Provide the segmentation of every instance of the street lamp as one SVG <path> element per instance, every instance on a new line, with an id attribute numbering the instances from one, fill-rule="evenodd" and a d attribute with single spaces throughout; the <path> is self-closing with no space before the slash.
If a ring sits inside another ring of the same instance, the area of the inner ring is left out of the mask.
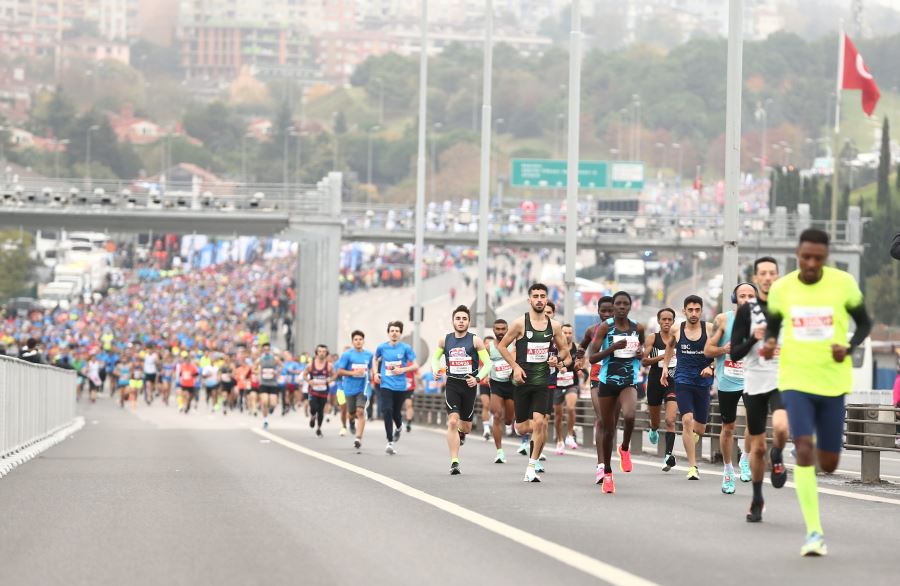
<path id="1" fill-rule="evenodd" d="M 368 129 L 368 136 L 367 159 L 367 185 L 372 186 L 372 160 L 373 156 L 372 149 L 372 138 L 373 132 L 379 131 L 381 127 L 379 125 L 375 125 Z"/>
<path id="2" fill-rule="evenodd" d="M 435 199 L 435 189 L 437 170 L 437 134 L 443 126 L 441 122 L 435 122 L 433 125 L 434 132 L 432 133 L 431 150 L 431 180 L 429 184 L 430 195 L 433 202 Z"/>
<path id="3" fill-rule="evenodd" d="M 378 77 L 374 79 L 375 83 L 379 85 L 379 125 L 384 125 L 384 83 L 382 77 Z"/>
<path id="4" fill-rule="evenodd" d="M 69 144 L 69 139 L 62 139 L 62 140 L 54 138 L 53 142 L 54 144 L 54 176 L 59 179 L 60 175 L 59 164 L 60 147 Z"/>
<path id="5" fill-rule="evenodd" d="M 283 189 L 287 192 L 289 181 L 289 145 L 290 137 L 295 135 L 296 131 L 293 125 L 284 128 L 283 163 Z"/>
<path id="6" fill-rule="evenodd" d="M 88 127 L 86 135 L 86 166 L 85 173 L 86 191 L 90 192 L 92 179 L 91 178 L 91 142 L 92 132 L 93 132 L 99 129 L 99 125 L 92 125 Z"/>

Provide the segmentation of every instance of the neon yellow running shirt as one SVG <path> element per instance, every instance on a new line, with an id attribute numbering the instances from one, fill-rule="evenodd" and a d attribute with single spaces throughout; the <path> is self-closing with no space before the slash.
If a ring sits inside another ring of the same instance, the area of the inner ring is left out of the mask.
<path id="1" fill-rule="evenodd" d="M 780 351 L 778 385 L 780 390 L 796 390 L 821 396 L 839 396 L 852 392 L 852 360 L 849 354 L 841 364 L 832 359 L 832 344 L 848 345 L 849 309 L 859 307 L 863 302 L 863 296 L 854 278 L 846 272 L 830 267 L 823 267 L 823 277 L 813 285 L 804 284 L 799 278 L 799 271 L 794 271 L 774 283 L 767 298 L 769 315 L 780 315 L 783 319 L 783 340 Z"/>

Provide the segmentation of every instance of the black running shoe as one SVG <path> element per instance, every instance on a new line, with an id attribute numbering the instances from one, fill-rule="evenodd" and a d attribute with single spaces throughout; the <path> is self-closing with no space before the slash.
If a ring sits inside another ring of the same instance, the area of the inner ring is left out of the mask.
<path id="1" fill-rule="evenodd" d="M 401 432 L 401 427 L 397 427 L 394 431 L 393 436 L 393 440 L 394 442 L 398 442 L 400 438 Z"/>
<path id="2" fill-rule="evenodd" d="M 318 429 L 316 429 L 316 436 L 320 438 L 323 437 L 323 434 L 320 428 Z"/>
<path id="3" fill-rule="evenodd" d="M 773 487 L 777 489 L 781 488 L 785 485 L 787 478 L 787 470 L 782 460 L 781 451 L 774 447 L 773 446 L 770 451 L 771 469 L 771 483 Z"/>
<path id="4" fill-rule="evenodd" d="M 312 417 L 311 417 L 309 422 L 309 426 L 311 429 L 315 427 L 315 416 L 314 416 Z"/>
<path id="5" fill-rule="evenodd" d="M 451 463 L 450 470 L 450 475 L 461 475 L 460 463 L 455 461 Z"/>
<path id="6" fill-rule="evenodd" d="M 746 521 L 753 523 L 762 522 L 762 515 L 764 507 L 764 501 L 752 501 L 750 509 L 746 516 Z"/>

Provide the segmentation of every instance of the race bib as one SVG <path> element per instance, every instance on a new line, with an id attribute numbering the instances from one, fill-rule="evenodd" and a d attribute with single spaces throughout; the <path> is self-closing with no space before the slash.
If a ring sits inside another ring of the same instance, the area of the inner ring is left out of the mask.
<path id="1" fill-rule="evenodd" d="M 510 377 L 512 373 L 512 368 L 510 364 L 503 359 L 500 359 L 493 363 L 494 367 L 494 376 L 495 380 L 500 381 L 507 381 Z"/>
<path id="2" fill-rule="evenodd" d="M 313 378 L 310 382 L 310 386 L 313 391 L 322 392 L 326 392 L 328 388 L 328 384 L 326 379 L 320 378 Z"/>
<path id="3" fill-rule="evenodd" d="M 763 355 L 763 351 L 761 347 L 758 351 L 759 357 L 759 363 L 762 365 L 777 365 L 780 357 L 781 346 L 779 345 L 775 348 L 772 359 L 766 359 Z"/>
<path id="4" fill-rule="evenodd" d="M 284 385 L 286 380 L 284 376 L 283 375 L 279 375 L 277 381 L 279 385 Z"/>
<path id="5" fill-rule="evenodd" d="M 390 371 L 394 368 L 398 368 L 402 367 L 402 361 L 397 360 L 397 361 L 384 361 L 385 374 L 392 376 L 401 376 L 399 375 L 395 375 Z"/>
<path id="6" fill-rule="evenodd" d="M 791 319 L 794 338 L 799 341 L 812 342 L 829 341 L 833 339 L 834 333 L 834 309 L 830 307 L 791 307 Z"/>
<path id="7" fill-rule="evenodd" d="M 366 378 L 366 373 L 368 366 L 367 364 L 353 363 L 351 366 L 351 370 L 354 371 L 354 377 L 359 378 Z"/>
<path id="8" fill-rule="evenodd" d="M 222 373 L 221 378 L 222 382 L 231 382 L 232 378 L 231 379 L 231 374 L 227 373 Z"/>
<path id="9" fill-rule="evenodd" d="M 540 363 L 547 362 L 549 355 L 550 342 L 528 342 L 526 350 L 526 363 Z"/>
<path id="10" fill-rule="evenodd" d="M 619 358 L 634 358 L 640 346 L 640 342 L 638 336 L 613 335 L 613 344 L 623 340 L 627 343 L 624 349 L 614 351 L 614 357 Z"/>
<path id="11" fill-rule="evenodd" d="M 728 377 L 740 379 L 744 378 L 744 365 L 743 361 L 734 361 L 727 358 L 724 362 L 724 375 Z"/>
<path id="12" fill-rule="evenodd" d="M 275 378 L 275 370 L 271 368 L 263 368 L 261 371 L 261 378 L 264 379 L 269 380 Z"/>
<path id="13" fill-rule="evenodd" d="M 566 387 L 574 385 L 574 379 L 575 375 L 574 371 L 568 371 L 564 373 L 559 373 L 557 376 L 557 387 Z"/>
<path id="14" fill-rule="evenodd" d="M 447 359 L 448 370 L 451 375 L 468 375 L 472 373 L 472 358 L 466 354 L 464 349 L 460 348 L 453 348 L 450 352 Z"/>

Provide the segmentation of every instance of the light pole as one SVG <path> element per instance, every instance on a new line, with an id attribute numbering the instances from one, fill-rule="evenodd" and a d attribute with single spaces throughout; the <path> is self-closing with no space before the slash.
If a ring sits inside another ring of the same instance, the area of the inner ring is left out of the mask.
<path id="1" fill-rule="evenodd" d="M 478 240 L 478 276 L 476 286 L 476 333 L 481 334 L 487 329 L 487 284 L 488 228 L 491 178 L 492 98 L 493 36 L 493 0 L 486 0 L 485 29 L 485 39 L 483 57 L 483 81 L 480 168 Z M 474 108 L 473 108 L 473 131 L 475 123 Z M 473 90 L 473 101 L 475 95 Z"/>
<path id="2" fill-rule="evenodd" d="M 285 192 L 287 192 L 289 183 L 289 145 L 290 137 L 294 135 L 295 129 L 293 125 L 283 128 L 284 135 L 283 154 L 283 188 Z"/>
<path id="3" fill-rule="evenodd" d="M 86 163 L 85 176 L 86 190 L 90 192 L 92 183 L 91 174 L 91 142 L 92 132 L 93 132 L 99 129 L 99 125 L 92 125 L 88 127 L 86 135 Z"/>
<path id="4" fill-rule="evenodd" d="M 69 144 L 69 139 L 54 139 L 54 174 L 56 178 L 60 177 L 59 161 L 60 151 L 60 147 L 64 146 Z"/>
<path id="5" fill-rule="evenodd" d="M 661 165 L 658 160 L 658 165 L 660 176 L 664 173 L 667 165 L 667 145 L 662 142 L 658 142 L 654 144 L 656 148 L 662 151 Z"/>
<path id="6" fill-rule="evenodd" d="M 573 0 L 571 6 L 571 25 L 569 51 L 568 106 L 567 190 L 566 204 L 565 269 L 565 294 L 564 299 L 566 320 L 570 323 L 575 324 L 576 261 L 577 253 L 577 219 L 579 184 L 581 89 L 582 43 L 580 0 Z"/>
<path id="7" fill-rule="evenodd" d="M 429 193 L 432 201 L 435 201 L 436 179 L 438 169 L 437 160 L 437 134 L 443 126 L 441 122 L 435 122 L 433 125 L 433 130 L 431 144 L 431 180 L 429 184 Z"/>
<path id="8" fill-rule="evenodd" d="M 741 146 L 742 96 L 743 13 L 744 5 L 743 0 L 730 0 L 729 11 L 726 87 L 726 161 L 722 269 L 724 290 L 733 287 L 738 280 L 739 249 L 738 251 Z"/>
<path id="9" fill-rule="evenodd" d="M 678 151 L 678 167 L 677 182 L 680 187 L 682 180 L 683 158 L 683 151 L 681 143 L 671 143 L 670 147 Z"/>
<path id="10" fill-rule="evenodd" d="M 339 153 L 339 134 L 338 136 L 336 121 L 337 123 L 337 112 L 332 112 L 333 125 L 334 143 L 333 170 L 338 171 Z"/>
<path id="11" fill-rule="evenodd" d="M 384 125 L 384 83 L 382 78 L 379 77 L 374 80 L 379 86 L 379 125 Z"/>
<path id="12" fill-rule="evenodd" d="M 380 130 L 380 125 L 376 125 L 368 129 L 367 161 L 367 185 L 372 186 L 372 160 L 373 156 L 372 147 L 372 138 L 373 132 Z"/>
<path id="13" fill-rule="evenodd" d="M 412 345 L 416 355 L 421 357 L 424 353 L 421 338 L 421 323 L 424 317 L 422 307 L 424 292 L 423 276 L 425 208 L 426 167 L 427 95 L 428 51 L 427 16 L 428 0 L 422 0 L 421 21 L 421 42 L 419 67 L 418 142 L 417 155 L 415 233 L 413 331 Z"/>
<path id="14" fill-rule="evenodd" d="M 632 94 L 634 117 L 633 122 L 633 153 L 632 160 L 636 161 L 640 161 L 641 141 L 641 127 L 640 129 L 641 121 L 641 103 L 639 94 Z"/>

